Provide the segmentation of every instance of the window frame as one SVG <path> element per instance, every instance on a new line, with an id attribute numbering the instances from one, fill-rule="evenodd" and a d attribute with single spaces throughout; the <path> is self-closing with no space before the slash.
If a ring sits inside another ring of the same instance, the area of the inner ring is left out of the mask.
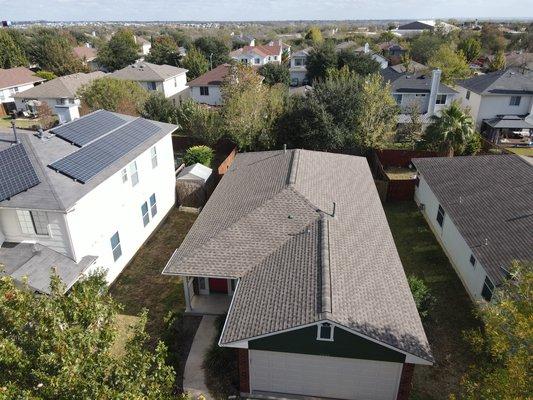
<path id="1" fill-rule="evenodd" d="M 148 81 L 147 84 L 148 90 L 152 91 L 156 91 L 157 89 L 157 82 L 153 81 Z"/>
<path id="2" fill-rule="evenodd" d="M 469 261 L 472 267 L 475 269 L 477 262 L 477 261 L 474 255 L 472 253 L 471 255 Z"/>
<path id="3" fill-rule="evenodd" d="M 150 213 L 152 217 L 152 218 L 156 215 L 157 215 L 158 210 L 157 207 L 157 199 L 155 193 L 154 193 L 150 196 L 149 201 L 149 203 Z"/>
<path id="4" fill-rule="evenodd" d="M 143 224 L 144 228 L 145 227 L 149 224 L 150 220 L 150 210 L 148 206 L 148 202 L 146 201 L 141 204 L 141 213 Z"/>
<path id="5" fill-rule="evenodd" d="M 155 169 L 158 165 L 158 161 L 157 150 L 156 146 L 153 146 L 150 151 L 151 161 L 152 169 Z"/>
<path id="6" fill-rule="evenodd" d="M 122 183 L 126 183 L 128 180 L 128 173 L 127 168 L 123 168 L 121 172 L 121 177 Z"/>
<path id="7" fill-rule="evenodd" d="M 436 219 L 440 227 L 442 228 L 444 223 L 445 215 L 446 215 L 445 211 L 441 205 L 439 203 L 438 208 Z"/>
<path id="8" fill-rule="evenodd" d="M 119 232 L 117 231 L 111 236 L 110 241 L 111 246 L 114 262 L 116 262 L 122 255 L 121 244 L 120 239 Z M 113 240 L 116 235 L 116 241 L 117 241 L 115 245 L 113 244 Z M 116 253 L 117 249 L 118 251 L 118 256 Z"/>
<path id="9" fill-rule="evenodd" d="M 43 211 L 21 210 L 17 210 L 17 217 L 22 233 L 26 235 L 39 236 L 43 237 L 50 236 L 49 226 L 49 222 L 47 213 Z"/>
<path id="10" fill-rule="evenodd" d="M 435 101 L 435 104 L 438 105 L 445 105 L 447 101 L 447 95 L 445 94 L 437 94 Z M 444 101 L 441 100 L 444 99 Z"/>
<path id="11" fill-rule="evenodd" d="M 510 97 L 509 106 L 515 107 L 519 107 L 521 103 L 521 97 L 523 96 L 512 96 Z"/>
<path id="12" fill-rule="evenodd" d="M 200 86 L 200 96 L 209 96 L 209 86 Z"/>
<path id="13" fill-rule="evenodd" d="M 486 276 L 482 287 L 481 295 L 484 300 L 488 302 L 490 302 L 491 301 L 494 294 L 494 292 L 495 286 L 491 280 L 488 276 Z M 489 292 L 490 296 L 486 293 Z"/>
<path id="14" fill-rule="evenodd" d="M 135 187 L 139 182 L 139 175 L 136 160 L 130 163 L 130 175 L 132 186 L 133 187 Z"/>
<path id="15" fill-rule="evenodd" d="M 317 338 L 315 339 L 322 341 L 326 341 L 333 342 L 334 340 L 334 325 L 328 322 L 324 322 L 317 325 Z M 329 334 L 327 337 L 322 335 L 323 331 L 322 333 L 323 328 L 325 328 L 330 329 Z"/>
<path id="16" fill-rule="evenodd" d="M 394 92 L 393 97 L 395 100 L 397 105 L 401 105 L 403 99 L 403 95 L 400 93 L 395 93 Z"/>

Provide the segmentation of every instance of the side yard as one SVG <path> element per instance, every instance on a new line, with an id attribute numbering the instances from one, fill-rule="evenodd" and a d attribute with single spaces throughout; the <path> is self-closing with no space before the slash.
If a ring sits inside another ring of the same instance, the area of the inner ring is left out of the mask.
<path id="1" fill-rule="evenodd" d="M 448 399 L 449 393 L 456 393 L 461 377 L 475 358 L 471 352 L 468 344 L 463 338 L 462 331 L 480 326 L 473 313 L 474 306 L 451 265 L 414 202 L 399 202 L 384 204 L 387 218 L 407 276 L 414 275 L 424 281 L 431 291 L 436 300 L 428 315 L 424 325 L 436 362 L 433 367 L 415 367 L 414 385 L 411 400 L 427 400 Z"/>

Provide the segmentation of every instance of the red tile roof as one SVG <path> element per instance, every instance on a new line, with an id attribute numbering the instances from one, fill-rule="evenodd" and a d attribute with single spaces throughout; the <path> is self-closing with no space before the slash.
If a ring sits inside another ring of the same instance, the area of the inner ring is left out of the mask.
<path id="1" fill-rule="evenodd" d="M 221 85 L 224 80 L 228 75 L 230 71 L 230 64 L 222 64 L 217 67 L 209 71 L 188 83 L 188 87 L 199 86 L 217 86 Z"/>
<path id="2" fill-rule="evenodd" d="M 260 55 L 264 57 L 269 56 L 276 56 L 280 55 L 281 51 L 281 47 L 278 45 L 271 45 L 273 46 L 265 45 L 259 45 L 257 46 L 246 46 L 233 52 L 232 51 L 232 55 L 247 53 L 255 53 Z"/>
<path id="3" fill-rule="evenodd" d="M 34 72 L 25 67 L 16 67 L 9 69 L 0 69 L 0 89 L 18 86 L 25 84 L 40 82 L 46 80 L 34 75 Z"/>

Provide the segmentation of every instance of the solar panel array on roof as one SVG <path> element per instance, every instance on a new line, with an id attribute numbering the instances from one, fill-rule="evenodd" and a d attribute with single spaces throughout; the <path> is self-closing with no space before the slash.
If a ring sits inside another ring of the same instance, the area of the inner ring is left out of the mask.
<path id="1" fill-rule="evenodd" d="M 0 202 L 39 184 L 40 182 L 23 145 L 21 144 L 16 144 L 0 152 Z"/>
<path id="2" fill-rule="evenodd" d="M 84 146 L 126 123 L 127 121 L 108 111 L 100 110 L 99 111 L 65 125 L 50 130 L 59 137 L 80 147 Z"/>
<path id="3" fill-rule="evenodd" d="M 49 167 L 84 184 L 103 170 L 152 136 L 159 131 L 159 127 L 150 121 L 139 118 L 123 126 L 111 133 L 103 137 L 67 156 L 49 165 Z"/>

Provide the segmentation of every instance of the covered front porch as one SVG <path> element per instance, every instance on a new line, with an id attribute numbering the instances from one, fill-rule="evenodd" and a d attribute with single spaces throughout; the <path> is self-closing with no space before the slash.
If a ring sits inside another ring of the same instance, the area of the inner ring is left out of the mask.
<path id="1" fill-rule="evenodd" d="M 185 304 L 186 306 L 185 313 L 193 315 L 221 315 L 227 313 L 231 303 L 232 297 L 236 287 L 237 279 L 226 278 L 200 277 L 182 276 L 184 291 Z"/>

